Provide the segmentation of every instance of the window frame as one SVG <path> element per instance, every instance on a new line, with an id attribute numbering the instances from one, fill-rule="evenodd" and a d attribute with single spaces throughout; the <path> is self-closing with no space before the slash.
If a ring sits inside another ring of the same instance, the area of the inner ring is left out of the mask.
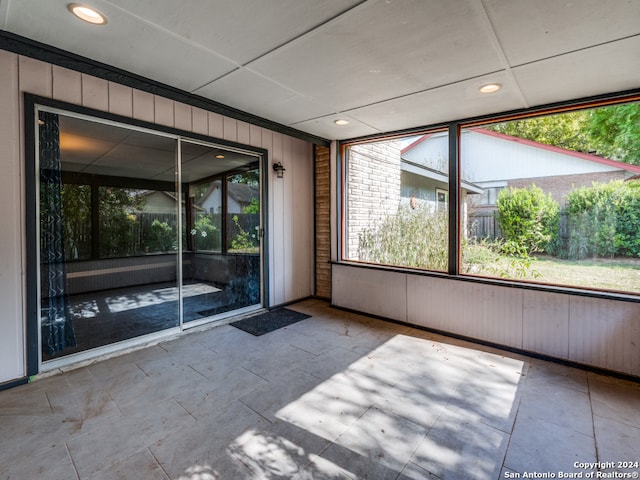
<path id="1" fill-rule="evenodd" d="M 531 280 L 505 279 L 468 275 L 460 272 L 462 250 L 461 243 L 460 219 L 462 204 L 460 200 L 462 181 L 460 155 L 460 137 L 463 129 L 493 123 L 530 118 L 640 101 L 640 89 L 636 89 L 563 102 L 451 121 L 409 129 L 348 139 L 339 141 L 336 156 L 338 189 L 337 210 L 339 215 L 337 238 L 337 258 L 333 263 L 415 275 L 436 277 L 459 281 L 495 285 L 597 298 L 616 300 L 640 303 L 640 293 L 546 283 L 539 283 Z M 346 258 L 345 249 L 347 230 L 346 217 L 348 184 L 347 179 L 347 149 L 353 145 L 401 137 L 407 137 L 445 129 L 449 131 L 449 241 L 449 268 L 447 273 L 399 266 L 390 266 L 369 263 Z"/>
<path id="2" fill-rule="evenodd" d="M 446 126 L 440 125 L 431 127 L 413 130 L 409 133 L 392 134 L 368 137 L 361 139 L 349 140 L 340 142 L 339 168 L 340 176 L 340 197 L 338 201 L 338 209 L 340 216 L 338 239 L 339 262 L 365 265 L 389 269 L 413 270 L 419 272 L 430 272 L 436 274 L 445 273 L 442 270 L 390 265 L 350 259 L 346 259 L 348 238 L 347 234 L 349 227 L 349 217 L 347 212 L 349 184 L 348 178 L 349 160 L 347 152 L 348 148 L 371 143 L 378 143 L 412 137 L 437 134 L 446 134 L 447 143 L 451 144 L 450 131 Z M 452 194 L 451 172 L 458 170 L 452 168 L 450 160 L 446 180 L 448 189 L 439 188 L 431 190 L 434 195 L 433 203 L 437 212 L 441 210 L 437 200 L 437 191 L 446 191 L 448 199 Z M 454 213 L 447 211 L 448 219 L 447 223 L 449 230 L 452 226 L 451 216 L 456 217 Z M 445 256 L 450 257 L 451 253 L 450 245 L 446 244 L 447 251 Z M 408 164 L 413 167 L 418 166 L 409 161 Z M 400 173 L 400 179 L 402 175 L 402 167 Z M 398 194 L 402 195 L 402 188 Z M 436 169 L 426 168 L 434 171 Z M 420 141 L 417 137 L 415 141 Z"/>

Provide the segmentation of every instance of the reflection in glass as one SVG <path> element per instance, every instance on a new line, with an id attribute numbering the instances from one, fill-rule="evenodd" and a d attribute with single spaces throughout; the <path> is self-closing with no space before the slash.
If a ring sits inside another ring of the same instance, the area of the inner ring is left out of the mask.
<path id="1" fill-rule="evenodd" d="M 190 231 L 193 241 L 193 248 L 197 251 L 221 251 L 222 225 L 222 181 L 219 179 L 208 182 L 198 184 L 191 186 L 191 196 L 193 199 L 193 227 Z"/>
<path id="2" fill-rule="evenodd" d="M 138 131 L 47 112 L 39 112 L 39 171 L 41 332 L 42 360 L 49 360 L 177 326 L 179 322 L 177 278 L 175 166 L 176 140 Z"/>
<path id="3" fill-rule="evenodd" d="M 195 289 L 204 293 L 183 298 L 183 322 L 198 321 L 213 315 L 259 304 L 261 299 L 260 210 L 260 173 L 256 156 L 225 150 L 222 154 L 220 148 L 182 142 L 182 167 L 183 183 L 189 181 L 189 209 L 185 214 L 189 237 L 183 245 L 183 288 Z"/>
<path id="4" fill-rule="evenodd" d="M 67 260 L 86 260 L 91 258 L 92 235 L 91 224 L 92 220 L 91 215 L 91 190 L 90 185 L 63 184 L 61 192 L 62 204 L 63 227 L 64 255 Z"/>
<path id="5" fill-rule="evenodd" d="M 129 189 L 113 187 L 99 187 L 100 251 L 100 258 L 139 255 L 150 253 L 175 252 L 177 248 L 176 193 L 154 190 Z"/>
<path id="6" fill-rule="evenodd" d="M 227 177 L 227 247 L 229 253 L 259 253 L 260 198 L 259 179 L 259 170 L 255 169 Z"/>
<path id="7" fill-rule="evenodd" d="M 180 326 L 180 322 L 203 321 L 217 314 L 257 305 L 261 303 L 260 202 L 259 156 L 213 146 L 187 142 L 155 132 L 143 131 L 64 114 L 40 111 L 38 124 L 40 284 L 40 315 L 42 358 L 43 362 Z M 182 279 L 178 277 L 178 257 L 181 261 Z M 178 169 L 177 157 L 183 161 Z"/>

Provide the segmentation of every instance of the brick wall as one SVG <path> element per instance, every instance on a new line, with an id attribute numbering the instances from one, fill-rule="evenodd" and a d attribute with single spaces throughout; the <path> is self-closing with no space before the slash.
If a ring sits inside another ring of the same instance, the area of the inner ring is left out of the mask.
<path id="1" fill-rule="evenodd" d="M 315 295 L 322 298 L 331 299 L 331 270 L 330 259 L 331 239 L 330 216 L 330 178 L 331 174 L 330 163 L 330 152 L 329 148 L 321 146 L 315 146 L 315 236 L 316 240 L 315 259 Z"/>
<path id="2" fill-rule="evenodd" d="M 395 214 L 400 203 L 401 189 L 401 166 L 400 147 L 398 143 L 393 140 L 352 146 L 350 149 L 347 161 L 347 228 L 348 234 L 345 249 L 346 258 L 358 259 L 358 249 L 359 235 L 364 229 L 374 227 L 382 221 L 388 214 Z"/>
<path id="3" fill-rule="evenodd" d="M 606 183 L 612 180 L 623 180 L 625 177 L 625 171 L 613 171 L 609 172 L 604 172 L 581 174 L 552 176 L 533 178 L 510 180 L 507 187 L 522 188 L 534 184 L 540 188 L 546 193 L 551 193 L 552 197 L 562 205 L 564 204 L 564 198 L 567 193 L 576 188 L 584 186 L 590 187 L 593 182 Z"/>

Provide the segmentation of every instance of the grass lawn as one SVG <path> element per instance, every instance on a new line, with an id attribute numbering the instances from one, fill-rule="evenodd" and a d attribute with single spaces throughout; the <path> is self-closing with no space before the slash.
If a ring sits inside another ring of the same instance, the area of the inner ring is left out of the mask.
<path id="1" fill-rule="evenodd" d="M 579 261 L 562 260 L 552 257 L 538 257 L 532 261 L 531 268 L 541 275 L 535 280 L 541 282 L 593 288 L 598 288 L 630 292 L 640 293 L 640 262 L 636 259 L 591 259 Z"/>
<path id="2" fill-rule="evenodd" d="M 476 246 L 473 252 L 474 261 L 467 264 L 466 273 L 484 276 L 490 276 L 507 279 L 526 280 L 535 282 L 559 285 L 611 290 L 633 293 L 640 293 L 640 259 L 617 258 L 613 259 L 590 259 L 578 261 L 564 260 L 549 256 L 542 256 L 532 257 L 529 267 L 525 267 L 523 263 L 515 259 L 498 255 L 487 250 L 480 252 Z"/>

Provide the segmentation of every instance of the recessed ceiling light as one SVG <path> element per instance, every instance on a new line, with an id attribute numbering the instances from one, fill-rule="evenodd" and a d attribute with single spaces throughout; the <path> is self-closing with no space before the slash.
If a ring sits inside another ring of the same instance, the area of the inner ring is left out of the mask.
<path id="1" fill-rule="evenodd" d="M 502 85 L 498 83 L 489 83 L 491 84 L 487 84 L 480 87 L 480 92 L 484 94 L 494 93 L 501 89 Z"/>
<path id="2" fill-rule="evenodd" d="M 107 23 L 107 19 L 105 15 L 93 8 L 85 5 L 75 3 L 71 3 L 67 5 L 69 11 L 82 20 L 95 25 L 103 25 Z"/>
<path id="3" fill-rule="evenodd" d="M 225 158 L 226 157 L 222 154 L 218 154 L 214 156 L 216 157 L 214 158 L 221 159 Z"/>
<path id="4" fill-rule="evenodd" d="M 338 119 L 334 121 L 334 125 L 335 124 L 339 126 L 344 126 L 349 124 L 349 121 L 345 119 Z"/>

